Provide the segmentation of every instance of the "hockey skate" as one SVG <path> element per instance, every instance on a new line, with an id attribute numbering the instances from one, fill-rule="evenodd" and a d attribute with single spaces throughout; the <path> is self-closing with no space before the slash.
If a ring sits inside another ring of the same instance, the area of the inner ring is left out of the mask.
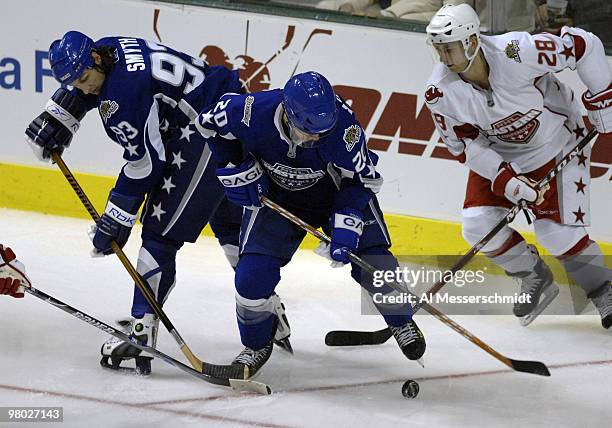
<path id="1" fill-rule="evenodd" d="M 423 367 L 422 357 L 426 348 L 426 344 L 424 336 L 414 320 L 410 320 L 409 322 L 400 327 L 388 326 L 405 356 L 411 360 L 416 360 Z"/>
<path id="2" fill-rule="evenodd" d="M 272 297 L 274 304 L 274 309 L 277 317 L 276 330 L 274 337 L 274 344 L 278 346 L 285 351 L 293 355 L 293 350 L 289 339 L 291 332 L 289 323 L 285 311 L 285 305 L 281 301 L 278 295 L 274 294 Z"/>
<path id="3" fill-rule="evenodd" d="M 612 326 L 612 285 L 610 281 L 607 281 L 604 285 L 594 292 L 588 296 L 593 302 L 595 306 L 598 310 L 601 317 L 601 321 L 603 328 L 608 329 Z"/>
<path id="4" fill-rule="evenodd" d="M 526 326 L 533 322 L 555 298 L 559 293 L 559 289 L 553 280 L 553 275 L 550 269 L 539 256 L 538 260 L 532 271 L 528 272 L 519 272 L 511 274 L 507 272 L 508 275 L 515 278 L 520 281 L 521 289 L 521 296 L 529 297 L 526 302 L 522 303 L 516 302 L 513 309 L 514 314 L 518 317 L 521 325 Z M 530 246 L 533 251 L 537 251 L 534 247 Z"/>
<path id="5" fill-rule="evenodd" d="M 257 351 L 246 346 L 244 349 L 232 362 L 232 366 L 241 365 L 244 374 L 243 379 L 253 379 L 262 367 L 268 360 L 272 354 L 273 346 L 273 341 L 270 341 L 267 345 Z"/>
<path id="6" fill-rule="evenodd" d="M 154 358 L 147 356 L 141 356 L 142 351 L 133 346 L 114 337 L 110 337 L 102 346 L 101 350 L 102 358 L 100 363 L 103 367 L 119 371 L 125 371 L 135 373 L 141 375 L 149 375 L 151 372 L 151 360 Z M 155 347 L 159 321 L 154 314 L 145 314 L 143 318 L 136 318 L 129 320 L 120 321 L 119 323 L 123 328 L 124 333 L 128 334 L 132 340 L 148 346 Z M 121 366 L 121 361 L 135 359 L 135 368 Z"/>

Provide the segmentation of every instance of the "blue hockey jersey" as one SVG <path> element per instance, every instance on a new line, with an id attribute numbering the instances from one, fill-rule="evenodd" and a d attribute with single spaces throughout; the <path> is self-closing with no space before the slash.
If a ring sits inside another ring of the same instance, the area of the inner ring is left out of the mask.
<path id="1" fill-rule="evenodd" d="M 304 148 L 293 143 L 289 137 L 289 133 L 283 121 L 282 91 L 278 89 L 250 94 L 225 94 L 213 109 L 204 111 L 198 119 L 197 128 L 208 141 L 215 157 L 220 165 L 239 164 L 249 152 L 261 163 L 271 180 L 270 195 L 285 206 L 312 209 L 341 209 L 347 207 L 363 210 L 374 193 L 378 192 L 383 180 L 375 168 L 376 155 L 367 149 L 364 133 L 349 106 L 337 96 L 338 121 L 335 127 L 318 141 L 316 148 Z"/>
<path id="2" fill-rule="evenodd" d="M 125 195 L 144 196 L 161 179 L 166 161 L 178 162 L 179 170 L 186 155 L 179 150 L 173 150 L 172 143 L 183 139 L 201 150 L 204 145 L 202 137 L 196 132 L 193 122 L 201 110 L 211 106 L 226 92 L 235 92 L 241 90 L 237 73 L 222 67 L 210 67 L 201 60 L 159 44 L 141 39 L 125 37 L 105 37 L 95 42 L 95 48 L 109 47 L 113 53 L 114 65 L 106 77 L 99 95 L 85 95 L 75 90 L 87 102 L 89 109 L 98 108 L 106 134 L 125 149 L 123 157 L 127 161 L 118 178 L 115 190 Z"/>

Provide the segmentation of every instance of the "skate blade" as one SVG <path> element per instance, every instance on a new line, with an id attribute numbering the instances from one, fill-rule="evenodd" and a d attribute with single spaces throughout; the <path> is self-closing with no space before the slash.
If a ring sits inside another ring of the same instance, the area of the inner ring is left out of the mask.
<path id="1" fill-rule="evenodd" d="M 525 327 L 532 323 L 546 308 L 557 296 L 559 293 L 559 288 L 555 283 L 551 283 L 542 293 L 543 297 L 534 310 L 529 314 L 523 317 L 519 317 L 519 322 L 521 326 Z"/>
<path id="2" fill-rule="evenodd" d="M 149 376 L 151 373 L 151 359 L 148 359 L 148 361 L 136 361 L 136 367 L 125 367 L 120 364 L 125 360 L 119 359 L 114 359 L 111 357 L 105 356 L 104 355 L 100 361 L 100 366 L 106 369 L 111 370 L 116 372 L 125 373 L 137 376 Z M 147 357 L 143 357 L 143 359 Z"/>
<path id="3" fill-rule="evenodd" d="M 115 321 L 118 326 L 123 329 L 127 328 L 130 326 L 131 326 L 132 319 L 130 318 L 121 318 L 123 319 L 118 319 Z"/>
<path id="4" fill-rule="evenodd" d="M 109 357 L 102 357 L 100 364 L 104 369 L 116 372 L 138 376 L 145 377 L 150 375 L 151 371 L 143 370 L 139 367 L 125 367 L 120 365 L 121 362 L 118 364 L 107 361 L 111 358 Z"/>
<path id="5" fill-rule="evenodd" d="M 278 340 L 274 339 L 274 344 L 280 348 L 284 351 L 289 353 L 289 354 L 293 355 L 294 353 L 292 346 L 289 340 L 289 338 L 283 338 L 285 339 Z"/>
<path id="6" fill-rule="evenodd" d="M 262 395 L 270 395 L 272 392 L 271 388 L 267 385 L 263 383 L 250 380 L 229 379 L 230 386 L 234 391 L 241 392 L 245 392 L 256 393 Z"/>

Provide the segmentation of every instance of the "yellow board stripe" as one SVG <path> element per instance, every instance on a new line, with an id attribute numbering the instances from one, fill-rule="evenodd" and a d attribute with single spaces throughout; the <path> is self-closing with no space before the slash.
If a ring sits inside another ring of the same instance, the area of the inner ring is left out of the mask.
<path id="1" fill-rule="evenodd" d="M 0 163 L 0 207 L 39 212 L 49 214 L 81 218 L 90 217 L 57 167 L 41 168 L 12 164 Z M 393 252 L 398 255 L 457 255 L 465 253 L 469 248 L 461 236 L 461 227 L 459 223 L 386 213 L 385 218 L 393 243 Z M 75 176 L 98 211 L 103 210 L 109 192 L 115 182 L 114 177 L 75 172 Z M 313 249 L 319 243 L 313 238 L 307 237 L 300 248 Z M 612 243 L 599 242 L 604 254 L 612 254 Z M 536 242 L 533 233 L 522 233 L 529 242 Z M 214 236 L 208 226 L 202 233 L 207 236 Z M 541 253 L 548 254 L 545 250 L 538 246 Z"/>

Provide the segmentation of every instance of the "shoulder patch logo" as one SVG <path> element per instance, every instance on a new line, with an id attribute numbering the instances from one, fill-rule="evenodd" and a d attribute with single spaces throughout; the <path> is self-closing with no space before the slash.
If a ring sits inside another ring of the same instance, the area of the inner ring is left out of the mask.
<path id="1" fill-rule="evenodd" d="M 250 95 L 246 97 L 244 106 L 243 117 L 241 121 L 244 124 L 248 127 L 250 126 L 250 122 L 251 116 L 252 106 L 254 102 L 254 96 Z"/>
<path id="2" fill-rule="evenodd" d="M 518 44 L 518 40 L 511 40 L 513 41 L 509 42 L 505 49 L 505 53 L 508 58 L 511 59 L 515 60 L 516 62 L 521 63 L 522 62 L 519 54 L 520 49 Z"/>
<path id="3" fill-rule="evenodd" d="M 361 127 L 358 125 L 352 125 L 345 129 L 343 139 L 346 144 L 346 148 L 348 152 L 351 152 L 354 147 L 359 141 L 361 137 L 362 133 Z"/>
<path id="4" fill-rule="evenodd" d="M 428 104 L 434 104 L 438 102 L 438 99 L 443 97 L 443 93 L 442 92 L 439 88 L 434 85 L 429 85 L 426 90 L 425 95 L 425 99 Z"/>
<path id="5" fill-rule="evenodd" d="M 105 124 L 106 124 L 108 120 L 114 113 L 118 111 L 119 107 L 118 103 L 114 101 L 109 100 L 105 100 L 100 103 L 99 110 L 101 116 Z"/>

